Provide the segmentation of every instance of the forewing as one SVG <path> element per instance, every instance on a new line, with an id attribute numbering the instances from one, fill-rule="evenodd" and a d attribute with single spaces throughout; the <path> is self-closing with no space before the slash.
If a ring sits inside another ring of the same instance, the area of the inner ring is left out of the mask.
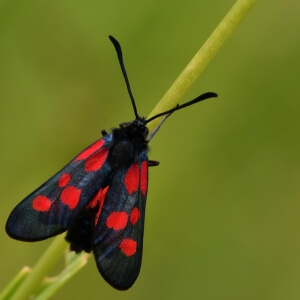
<path id="1" fill-rule="evenodd" d="M 136 279 L 140 270 L 142 257 L 143 237 L 148 177 L 147 153 L 143 153 L 139 159 L 128 168 L 120 168 L 115 171 L 109 181 L 103 205 L 99 219 L 96 218 L 95 222 L 96 226 L 94 234 L 94 243 L 93 250 L 98 269 L 106 281 L 114 287 L 121 290 L 125 290 L 132 286 Z"/>
<path id="2" fill-rule="evenodd" d="M 86 206 L 103 184 L 110 173 L 111 169 L 106 160 L 111 142 L 111 133 L 95 142 L 84 150 L 61 170 L 18 204 L 11 213 L 6 224 L 6 231 L 12 237 L 20 240 L 31 241 L 41 240 L 58 234 L 66 230 L 69 226 Z"/>

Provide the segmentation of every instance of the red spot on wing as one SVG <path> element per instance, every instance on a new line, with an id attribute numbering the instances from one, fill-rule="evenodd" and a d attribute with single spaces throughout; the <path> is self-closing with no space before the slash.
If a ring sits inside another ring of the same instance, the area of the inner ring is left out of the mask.
<path id="1" fill-rule="evenodd" d="M 106 226 L 115 230 L 119 230 L 124 229 L 128 221 L 128 214 L 125 212 L 112 212 L 108 217 L 106 221 Z"/>
<path id="2" fill-rule="evenodd" d="M 81 190 L 73 186 L 67 186 L 62 192 L 60 196 L 60 200 L 66 205 L 68 205 L 70 209 L 75 209 L 77 206 L 80 198 L 81 192 Z"/>
<path id="3" fill-rule="evenodd" d="M 66 186 L 69 182 L 71 178 L 71 175 L 67 173 L 63 173 L 65 174 L 62 174 L 58 181 L 58 185 L 59 187 L 63 187 Z"/>
<path id="4" fill-rule="evenodd" d="M 50 208 L 52 203 L 50 199 L 49 198 L 45 196 L 40 195 L 33 199 L 32 204 L 33 209 L 37 211 L 45 212 L 49 211 Z"/>
<path id="5" fill-rule="evenodd" d="M 104 143 L 104 139 L 100 139 L 93 144 L 78 155 L 75 159 L 75 161 L 77 161 L 85 159 L 95 152 L 96 151 L 101 148 Z"/>
<path id="6" fill-rule="evenodd" d="M 129 194 L 130 194 L 138 190 L 139 180 L 139 168 L 137 163 L 135 163 L 131 165 L 131 166 L 128 170 L 125 176 L 124 181 L 125 186 Z"/>
<path id="7" fill-rule="evenodd" d="M 148 165 L 147 161 L 143 161 L 141 165 L 141 175 L 140 184 L 140 188 L 144 196 L 146 196 L 147 191 L 148 177 Z"/>
<path id="8" fill-rule="evenodd" d="M 119 246 L 122 252 L 127 256 L 131 256 L 135 254 L 136 253 L 137 243 L 137 242 L 130 238 L 126 238 L 124 239 L 123 239 Z"/>
<path id="9" fill-rule="evenodd" d="M 103 189 L 100 189 L 97 193 L 89 203 L 86 208 L 92 208 L 92 209 L 97 207 L 98 206 L 97 212 L 95 216 L 94 224 L 97 225 L 104 202 L 104 201 L 106 197 L 107 192 L 109 188 L 109 186 L 108 186 Z"/>
<path id="10" fill-rule="evenodd" d="M 105 148 L 94 154 L 86 160 L 85 165 L 85 171 L 88 172 L 96 171 L 100 169 L 104 163 L 107 157 L 108 153 L 108 149 L 106 148 Z"/>
<path id="11" fill-rule="evenodd" d="M 140 216 L 140 212 L 138 208 L 136 207 L 134 207 L 130 215 L 130 223 L 131 221 L 132 225 L 135 225 L 137 222 Z"/>

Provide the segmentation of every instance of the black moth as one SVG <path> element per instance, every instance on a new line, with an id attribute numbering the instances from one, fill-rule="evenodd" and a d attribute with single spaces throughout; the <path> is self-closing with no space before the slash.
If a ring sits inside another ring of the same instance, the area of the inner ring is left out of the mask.
<path id="1" fill-rule="evenodd" d="M 120 44 L 110 35 L 110 39 L 116 50 L 121 68 L 131 100 L 135 116 L 133 121 L 122 123 L 110 133 L 102 130 L 102 137 L 84 150 L 56 174 L 28 196 L 14 208 L 9 217 L 5 228 L 10 237 L 27 242 L 43 240 L 67 231 L 66 239 L 70 244 L 70 249 L 77 252 L 84 251 L 88 252 L 93 251 L 98 270 L 107 282 L 115 288 L 121 290 L 125 290 L 131 287 L 135 281 L 140 271 L 142 255 L 144 222 L 148 180 L 148 166 L 158 166 L 158 161 L 149 160 L 147 155 L 149 142 L 166 118 L 175 111 L 212 97 L 217 97 L 216 93 L 204 93 L 193 100 L 156 115 L 147 120 L 138 114 L 125 69 Z M 161 122 L 150 136 L 146 124 L 161 116 L 165 116 Z"/>

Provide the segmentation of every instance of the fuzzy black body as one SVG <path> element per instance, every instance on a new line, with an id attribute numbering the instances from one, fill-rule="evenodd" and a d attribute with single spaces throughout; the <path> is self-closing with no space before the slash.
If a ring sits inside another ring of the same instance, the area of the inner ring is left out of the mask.
<path id="1" fill-rule="evenodd" d="M 149 149 L 146 139 L 149 131 L 145 124 L 145 118 L 139 118 L 130 122 L 120 124 L 120 128 L 116 128 L 112 130 L 112 137 L 113 141 L 108 158 L 112 166 L 116 167 L 116 168 L 130 165 L 140 157 L 141 153 L 145 152 L 147 153 Z"/>
<path id="2" fill-rule="evenodd" d="M 149 149 L 148 143 L 146 140 L 149 130 L 145 125 L 145 118 L 140 118 L 129 122 L 120 123 L 120 128 L 113 128 L 111 133 L 107 133 L 103 130 L 103 136 L 108 140 L 112 140 L 109 144 L 109 153 L 107 159 L 108 163 L 113 167 L 111 168 L 117 170 L 120 168 L 127 167 L 138 161 L 142 154 L 146 154 Z M 82 251 L 91 252 L 93 247 L 93 228 L 92 224 L 95 212 L 93 209 L 86 209 L 73 224 L 71 224 L 67 232 L 66 239 L 70 244 L 70 249 L 78 254 Z M 111 182 L 114 172 L 112 172 L 103 186 L 107 186 Z M 149 161 L 151 165 L 158 165 L 158 162 Z"/>

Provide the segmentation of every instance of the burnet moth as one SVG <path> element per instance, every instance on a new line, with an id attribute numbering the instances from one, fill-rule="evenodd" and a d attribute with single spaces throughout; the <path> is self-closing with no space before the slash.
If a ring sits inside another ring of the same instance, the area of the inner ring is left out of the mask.
<path id="1" fill-rule="evenodd" d="M 115 128 L 109 133 L 103 130 L 102 137 L 84 150 L 57 173 L 28 196 L 13 209 L 6 223 L 6 231 L 10 237 L 18 240 L 32 242 L 46 239 L 66 231 L 66 239 L 70 244 L 70 249 L 78 253 L 82 251 L 93 252 L 98 269 L 105 280 L 116 289 L 125 290 L 131 287 L 135 281 L 140 271 L 142 257 L 143 237 L 148 179 L 148 167 L 159 165 L 157 161 L 149 160 L 147 155 L 149 142 L 166 118 L 175 111 L 209 98 L 218 96 L 211 92 L 203 94 L 193 100 L 156 115 L 147 120 L 139 116 L 131 90 L 122 55 L 121 46 L 115 38 L 109 37 L 115 48 L 131 101 L 135 116 L 133 121 L 121 123 L 119 128 Z M 161 122 L 150 136 L 146 124 L 161 116 L 165 116 Z"/>

